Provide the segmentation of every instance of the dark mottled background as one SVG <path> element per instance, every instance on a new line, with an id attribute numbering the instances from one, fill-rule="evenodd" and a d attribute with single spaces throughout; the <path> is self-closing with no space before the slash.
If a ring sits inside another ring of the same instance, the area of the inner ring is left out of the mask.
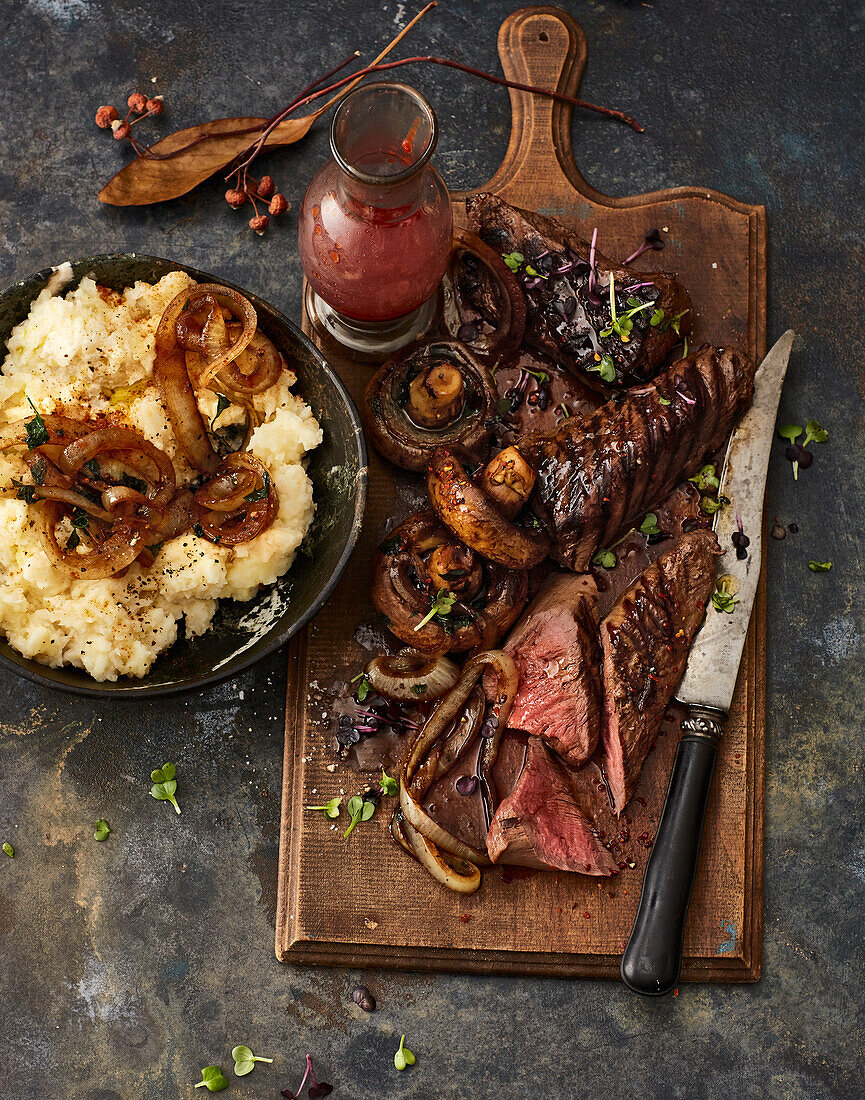
<path id="1" fill-rule="evenodd" d="M 393 1097 L 458 1100 L 474 1097 L 850 1097 L 862 1095 L 865 750 L 862 737 L 863 353 L 862 340 L 863 5 L 847 3 L 657 0 L 647 3 L 571 3 L 591 42 L 583 94 L 636 113 L 648 130 L 643 137 L 590 115 L 573 125 L 577 159 L 590 182 L 613 196 L 678 184 L 704 184 L 769 208 L 769 337 L 792 325 L 799 335 L 782 406 L 784 420 L 818 417 L 831 435 L 797 485 L 779 453 L 770 471 L 770 509 L 801 532 L 769 547 L 768 739 L 764 977 L 754 987 L 685 986 L 677 999 L 643 1003 L 612 983 L 367 974 L 381 1009 L 368 1018 L 347 1001 L 351 973 L 279 966 L 273 954 L 285 661 L 280 654 L 233 682 L 184 699 L 112 706 L 44 691 L 6 672 L 0 680 L 0 834 L 17 848 L 14 862 L 0 855 L 0 1095 L 18 1100 L 154 1100 L 190 1096 L 200 1067 L 215 1061 L 229 1069 L 229 1048 L 242 1041 L 276 1061 L 232 1085 L 233 1094 L 266 1098 L 297 1082 L 306 1051 L 347 1100 Z M 302 83 L 357 47 L 368 57 L 406 21 L 404 4 L 164 0 L 4 0 L 0 6 L 0 280 L 4 285 L 50 263 L 99 251 L 137 249 L 176 258 L 242 283 L 297 316 L 300 282 L 292 216 L 261 240 L 227 209 L 215 182 L 180 202 L 141 211 L 102 208 L 95 193 L 125 156 L 91 121 L 96 107 L 140 88 L 166 95 L 164 129 L 229 114 L 271 114 Z M 436 105 L 443 128 L 436 163 L 453 188 L 487 180 L 504 151 L 510 121 L 507 93 L 439 70 L 411 74 Z M 491 70 L 497 67 L 496 30 L 512 3 L 450 0 L 425 22 L 409 42 Z M 296 150 L 272 155 L 268 166 L 295 206 L 327 146 L 323 127 Z M 148 797 L 148 771 L 166 758 L 177 761 L 183 816 Z M 402 1031 L 419 1058 L 414 1069 L 398 1075 L 391 1060 Z M 104 815 L 114 828 L 107 844 L 92 841 L 93 820 Z M 834 561 L 828 576 L 807 571 L 809 557 Z"/>

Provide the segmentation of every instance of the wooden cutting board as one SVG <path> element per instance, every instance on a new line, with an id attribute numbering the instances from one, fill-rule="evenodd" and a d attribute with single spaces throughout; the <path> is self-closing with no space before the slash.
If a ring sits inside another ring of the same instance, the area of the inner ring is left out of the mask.
<path id="1" fill-rule="evenodd" d="M 360 543 L 336 593 L 308 629 L 290 646 L 276 943 L 280 961 L 471 973 L 614 977 L 632 923 L 650 845 L 662 807 L 676 744 L 676 729 L 659 738 L 622 825 L 628 866 L 614 879 L 599 880 L 572 874 L 543 873 L 515 880 L 502 868 L 486 871 L 480 892 L 465 898 L 440 887 L 388 839 L 387 812 L 380 811 L 346 840 L 326 819 L 302 807 L 361 789 L 360 778 L 340 764 L 334 772 L 332 695 L 368 661 L 375 636 L 367 580 L 370 556 L 394 518 L 418 509 L 399 491 L 393 468 L 371 454 L 369 504 Z M 668 243 L 664 252 L 648 252 L 634 268 L 676 270 L 689 291 L 696 309 L 696 340 L 745 345 L 754 357 L 765 353 L 766 227 L 764 210 L 697 186 L 614 199 L 598 193 L 580 176 L 570 149 L 570 107 L 512 91 L 512 135 L 504 162 L 484 190 L 495 191 L 511 203 L 555 217 L 587 237 L 599 226 L 599 246 L 610 256 L 626 256 L 649 228 L 659 226 Z M 731 715 L 720 756 L 685 941 L 683 980 L 754 981 L 760 975 L 763 830 L 765 590 L 761 584 Z M 575 94 L 586 59 L 586 38 L 571 16 L 556 7 L 535 7 L 514 12 L 499 29 L 498 48 L 505 74 L 513 80 Z M 315 337 L 358 403 L 371 370 L 312 332 L 305 317 L 304 329 Z M 453 195 L 456 221 L 464 219 L 464 193 Z"/>

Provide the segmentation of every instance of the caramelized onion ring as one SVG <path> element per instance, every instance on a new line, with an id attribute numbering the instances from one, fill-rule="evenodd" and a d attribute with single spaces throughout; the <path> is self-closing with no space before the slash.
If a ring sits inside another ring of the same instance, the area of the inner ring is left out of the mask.
<path id="1" fill-rule="evenodd" d="M 498 689 L 495 706 L 496 736 L 500 737 L 505 727 L 518 686 L 518 675 L 512 659 L 503 651 L 490 651 L 471 658 L 465 666 L 457 684 L 441 701 L 408 747 L 400 770 L 400 805 L 403 815 L 403 829 L 417 857 L 436 879 L 453 889 L 458 889 L 468 881 L 476 889 L 480 879 L 479 866 L 490 865 L 488 854 L 477 849 L 449 833 L 424 810 L 420 802 L 435 774 L 435 768 L 424 768 L 423 763 L 465 706 L 487 666 L 493 667 L 498 679 Z M 437 849 L 465 862 L 467 866 L 454 869 L 443 860 Z M 410 828 L 427 842 L 422 846 L 415 843 Z"/>
<path id="2" fill-rule="evenodd" d="M 195 493 L 194 502 L 201 531 L 209 541 L 222 546 L 232 546 L 251 541 L 271 525 L 278 511 L 279 501 L 276 487 L 265 466 L 254 456 L 245 452 L 235 452 L 225 458 L 215 477 Z M 268 490 L 260 500 L 248 501 L 249 492 L 238 491 L 238 484 L 246 485 L 246 473 L 252 473 L 255 494 Z"/>
<path id="3" fill-rule="evenodd" d="M 153 369 L 172 427 L 175 438 L 188 463 L 199 472 L 209 475 L 214 474 L 219 465 L 219 458 L 212 445 L 202 418 L 190 380 L 184 351 L 178 343 L 176 332 L 177 323 L 190 298 L 189 291 L 183 291 L 170 302 L 163 313 L 155 336 L 155 356 Z"/>
<path id="4" fill-rule="evenodd" d="M 436 445 L 459 446 L 469 453 L 479 454 L 491 435 L 495 422 L 497 393 L 494 380 L 488 369 L 458 342 L 440 341 L 407 349 L 384 364 L 371 378 L 366 388 L 361 414 L 367 438 L 384 457 L 400 467 L 418 472 L 425 470 L 430 456 Z M 458 416 L 451 422 L 435 428 L 425 428 L 413 421 L 406 410 L 411 377 L 442 359 L 456 367 L 464 380 L 466 395 Z"/>
<path id="5" fill-rule="evenodd" d="M 114 524 L 109 536 L 84 553 L 59 547 L 56 537 L 56 527 L 61 517 L 59 505 L 52 501 L 44 501 L 36 506 L 40 519 L 41 532 L 48 554 L 57 565 L 70 575 L 83 579 L 105 579 L 114 575 L 130 565 L 146 547 L 149 527 L 147 523 L 137 519 L 124 517 Z"/>
<path id="6" fill-rule="evenodd" d="M 524 292 L 515 274 L 507 267 L 499 254 L 474 234 L 462 229 L 455 229 L 453 237 L 453 247 L 449 269 L 449 277 L 444 296 L 443 322 L 448 332 L 456 339 L 463 323 L 459 305 L 458 266 L 460 253 L 466 252 L 474 256 L 492 275 L 500 290 L 500 309 L 494 332 L 490 334 L 479 334 L 476 339 L 464 341 L 478 356 L 491 363 L 500 361 L 517 350 L 524 336 L 526 320 L 526 301 Z"/>
<path id="7" fill-rule="evenodd" d="M 468 476 L 463 465 L 452 452 L 444 448 L 436 448 L 430 459 L 427 477 L 427 490 L 432 505 L 439 517 L 458 539 L 489 560 L 513 569 L 527 569 L 540 563 L 548 554 L 550 543 L 546 534 L 517 526 L 498 511 L 492 501 Z"/>
<path id="8" fill-rule="evenodd" d="M 207 386 L 220 371 L 234 362 L 248 347 L 256 331 L 258 319 L 253 305 L 238 292 L 217 284 L 201 284 L 182 295 L 184 302 L 174 321 L 175 340 L 183 349 L 201 351 L 205 357 L 203 371 L 197 382 L 199 386 Z M 221 309 L 225 308 L 241 321 L 242 328 L 234 341 L 228 339 L 227 329 Z M 207 317 L 197 339 L 189 322 L 203 306 L 207 311 Z M 173 301 L 167 309 L 172 309 Z"/>
<path id="9" fill-rule="evenodd" d="M 387 698 L 402 702 L 417 703 L 435 700 L 452 688 L 459 678 L 459 668 L 443 656 L 434 657 L 411 651 L 404 651 L 394 656 L 382 655 L 371 660 L 364 669 L 367 680 L 375 692 Z"/>
<path id="10" fill-rule="evenodd" d="M 59 465 L 63 472 L 70 476 L 77 475 L 84 464 L 103 452 L 133 452 L 143 456 L 152 463 L 158 472 L 158 479 L 155 485 L 148 487 L 147 497 L 153 506 L 165 506 L 173 497 L 176 485 L 176 477 L 174 467 L 168 455 L 134 430 L 112 425 L 94 430 L 67 445 L 59 456 Z"/>

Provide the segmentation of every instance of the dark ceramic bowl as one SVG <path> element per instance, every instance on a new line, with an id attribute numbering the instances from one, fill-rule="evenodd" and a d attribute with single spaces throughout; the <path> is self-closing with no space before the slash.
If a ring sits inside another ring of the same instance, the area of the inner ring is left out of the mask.
<path id="1" fill-rule="evenodd" d="M 0 642 L 0 663 L 35 682 L 80 694 L 107 698 L 166 695 L 198 687 L 234 676 L 285 643 L 313 618 L 331 595 L 349 560 L 361 528 L 367 489 L 367 454 L 358 413 L 344 386 L 311 341 L 290 321 L 270 305 L 241 288 L 237 288 L 255 305 L 261 327 L 289 361 L 299 376 L 295 391 L 308 403 L 323 429 L 324 441 L 311 455 L 308 471 L 314 487 L 316 516 L 291 569 L 275 585 L 263 590 L 249 603 L 222 600 L 210 629 L 200 637 L 180 640 L 156 661 L 146 677 L 99 683 L 76 668 L 51 668 L 22 656 L 4 641 Z M 72 264 L 73 279 L 62 292 L 72 288 L 85 276 L 92 275 L 98 283 L 120 291 L 138 280 L 154 282 L 172 270 L 184 270 L 199 282 L 215 282 L 231 287 L 225 280 L 175 262 L 139 254 L 117 254 L 89 257 Z M 47 284 L 55 270 L 49 267 L 0 294 L 0 345 L 4 345 L 12 328 L 26 318 L 32 301 Z"/>

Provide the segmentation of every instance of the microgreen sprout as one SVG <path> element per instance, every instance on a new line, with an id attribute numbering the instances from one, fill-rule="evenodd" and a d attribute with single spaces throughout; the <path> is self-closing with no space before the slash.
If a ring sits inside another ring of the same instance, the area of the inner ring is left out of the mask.
<path id="1" fill-rule="evenodd" d="M 255 1056 L 250 1048 L 244 1045 L 238 1045 L 233 1048 L 231 1053 L 234 1060 L 234 1070 L 236 1077 L 244 1076 L 252 1072 L 256 1062 L 260 1062 L 272 1064 L 273 1059 L 263 1057 Z"/>
<path id="2" fill-rule="evenodd" d="M 455 595 L 446 590 L 442 589 L 437 592 L 433 600 L 429 611 L 425 617 L 414 627 L 414 631 L 418 631 L 436 616 L 441 617 L 445 617 L 450 614 L 456 599 Z"/>
<path id="3" fill-rule="evenodd" d="M 564 401 L 559 404 L 558 408 L 562 411 L 564 420 L 570 418 L 570 414 L 564 402 Z"/>
<path id="4" fill-rule="evenodd" d="M 382 793 L 387 796 L 396 796 L 399 789 L 399 785 L 397 779 L 388 775 L 385 769 L 382 767 L 382 776 L 380 782 Z"/>
<path id="5" fill-rule="evenodd" d="M 610 549 L 601 549 L 595 555 L 592 560 L 593 564 L 597 564 L 608 570 L 613 569 L 617 563 L 617 558 L 615 553 Z"/>
<path id="6" fill-rule="evenodd" d="M 306 1054 L 306 1068 L 300 1085 L 296 1092 L 291 1092 L 287 1089 L 281 1091 L 281 1096 L 287 1100 L 300 1100 L 303 1090 L 308 1078 L 312 1079 L 312 1084 L 307 1093 L 308 1100 L 322 1100 L 333 1092 L 333 1087 L 325 1081 L 319 1082 L 316 1078 L 312 1068 L 311 1056 Z"/>
<path id="7" fill-rule="evenodd" d="M 588 369 L 592 371 L 597 371 L 604 382 L 611 382 L 615 381 L 615 363 L 612 357 L 608 354 L 604 354 L 594 363 L 589 365 Z"/>
<path id="8" fill-rule="evenodd" d="M 664 406 L 671 406 L 671 400 L 663 396 L 659 396 L 658 399 L 660 404 Z"/>
<path id="9" fill-rule="evenodd" d="M 213 1065 L 202 1068 L 202 1080 L 193 1087 L 197 1088 L 204 1087 L 210 1092 L 216 1092 L 221 1091 L 228 1087 L 229 1082 L 222 1072 L 221 1067 Z"/>
<path id="10" fill-rule="evenodd" d="M 350 798 L 347 804 L 347 809 L 351 819 L 350 823 L 343 835 L 347 838 L 351 834 L 358 823 L 367 821 L 374 815 L 376 808 L 375 802 L 366 800 L 360 795 L 355 795 Z"/>
<path id="11" fill-rule="evenodd" d="M 550 376 L 548 372 L 542 370 L 540 371 L 533 371 L 523 367 L 527 374 L 537 379 L 539 383 L 543 384 L 550 381 Z"/>
<path id="12" fill-rule="evenodd" d="M 342 798 L 336 795 L 325 804 L 305 807 L 306 810 L 317 811 L 322 811 L 327 818 L 334 820 L 339 817 Z"/>
<path id="13" fill-rule="evenodd" d="M 735 604 L 739 602 L 735 593 L 738 587 L 736 579 L 729 574 L 725 574 L 718 579 L 716 586 L 716 590 L 712 595 L 712 602 L 717 612 L 732 614 L 734 610 Z"/>
<path id="14" fill-rule="evenodd" d="M 640 527 L 640 532 L 648 536 L 661 534 L 656 514 L 651 512 L 646 514 Z"/>
<path id="15" fill-rule="evenodd" d="M 111 830 L 108 822 L 104 819 L 99 819 L 95 822 L 94 833 L 94 839 L 97 841 L 105 841 L 110 834 Z"/>
<path id="16" fill-rule="evenodd" d="M 2 850 L 10 859 L 14 858 L 15 852 L 14 847 L 8 842 L 4 842 L 2 846 Z"/>
<path id="17" fill-rule="evenodd" d="M 688 479 L 693 484 L 702 492 L 711 492 L 716 491 L 719 487 L 720 483 L 717 476 L 716 467 L 712 464 L 707 464 L 700 469 L 697 474 Z"/>
<path id="18" fill-rule="evenodd" d="M 794 480 L 798 480 L 798 475 L 800 468 L 807 469 L 813 462 L 813 453 L 807 449 L 809 443 L 825 443 L 828 438 L 828 433 L 815 419 L 809 419 L 803 429 L 801 425 L 793 424 L 784 425 L 778 429 L 778 433 L 781 438 L 787 440 L 789 444 L 785 451 L 785 456 L 792 464 L 793 468 Z M 805 435 L 802 444 L 796 442 L 804 429 Z"/>
<path id="19" fill-rule="evenodd" d="M 634 301 L 638 303 L 619 314 L 616 309 L 615 290 L 615 281 L 611 275 L 609 284 L 610 296 L 611 324 L 599 333 L 600 337 L 605 338 L 615 332 L 623 343 L 629 342 L 633 326 L 632 318 L 645 309 L 651 308 L 652 303 L 641 303 L 636 299 L 628 299 L 628 302 Z"/>
<path id="20" fill-rule="evenodd" d="M 181 810 L 175 796 L 177 788 L 177 782 L 175 778 L 175 767 L 174 763 L 166 762 L 162 768 L 151 771 L 151 779 L 153 784 L 149 792 L 153 798 L 170 802 L 174 808 L 176 813 L 180 814 Z"/>
<path id="21" fill-rule="evenodd" d="M 502 254 L 502 258 L 509 269 L 514 273 L 518 272 L 519 268 L 523 263 L 525 258 L 523 254 L 517 251 L 515 251 L 508 254 Z"/>
<path id="22" fill-rule="evenodd" d="M 809 560 L 808 567 L 811 571 L 821 573 L 830 571 L 832 567 L 832 561 L 823 561 Z"/>
<path id="23" fill-rule="evenodd" d="M 356 694 L 358 702 L 363 702 L 368 696 L 371 686 L 364 672 L 351 679 L 350 683 L 354 684 L 359 681 L 358 686 L 356 689 Z"/>
<path id="24" fill-rule="evenodd" d="M 416 1057 L 409 1049 L 405 1047 L 405 1035 L 402 1034 L 399 1047 L 394 1056 L 394 1064 L 397 1070 L 405 1070 L 407 1066 L 414 1065 L 416 1061 Z"/>
<path id="25" fill-rule="evenodd" d="M 622 266 L 626 266 L 638 258 L 645 252 L 651 250 L 662 250 L 666 244 L 661 237 L 659 229 L 653 228 L 648 231 L 645 236 L 644 241 L 632 254 L 622 261 Z"/>

